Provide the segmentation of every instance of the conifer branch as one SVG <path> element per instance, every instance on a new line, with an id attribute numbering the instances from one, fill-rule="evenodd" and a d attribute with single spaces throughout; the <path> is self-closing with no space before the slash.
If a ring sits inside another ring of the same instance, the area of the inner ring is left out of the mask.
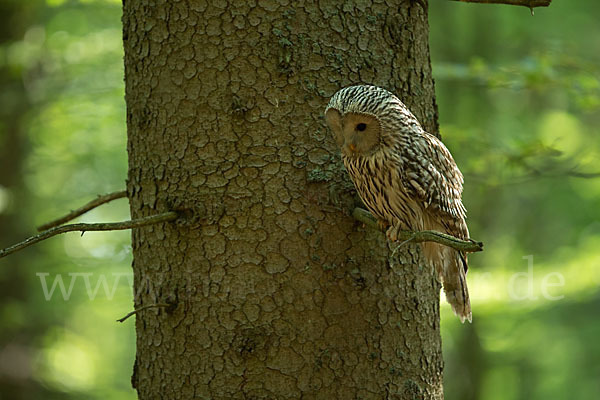
<path id="1" fill-rule="evenodd" d="M 0 250 L 0 258 L 4 257 L 44 240 L 57 235 L 69 232 L 78 231 L 84 233 L 90 231 L 103 231 L 126 230 L 159 223 L 173 221 L 178 217 L 178 213 L 172 211 L 163 213 L 125 221 L 109 223 L 79 223 L 59 226 L 51 228 L 14 245 L 4 249 Z"/>
<path id="2" fill-rule="evenodd" d="M 550 6 L 551 0 L 451 0 L 454 1 L 470 3 L 491 4 L 503 4 L 510 5 L 523 6 L 532 9 L 536 7 L 545 7 Z"/>
<path id="3" fill-rule="evenodd" d="M 115 321 L 122 323 L 126 320 L 132 316 L 137 314 L 144 310 L 152 308 L 171 308 L 175 305 L 174 304 L 164 303 L 158 303 L 154 304 L 151 304 L 144 306 L 139 307 L 125 315 L 125 316 Z"/>
<path id="4" fill-rule="evenodd" d="M 64 216 L 42 225 L 36 229 L 41 232 L 68 222 L 81 215 L 103 204 L 105 204 L 113 200 L 126 197 L 128 193 L 124 190 L 116 192 L 110 193 L 104 195 L 100 195 L 95 199 L 89 202 L 83 206 L 77 209 L 72 211 Z"/>
<path id="5" fill-rule="evenodd" d="M 398 240 L 418 242 L 434 242 L 465 252 L 476 252 L 483 251 L 483 243 L 471 239 L 463 240 L 447 234 L 435 231 L 398 231 Z M 374 229 L 381 230 L 375 218 L 367 211 L 361 208 L 355 208 L 352 214 L 355 219 Z"/>

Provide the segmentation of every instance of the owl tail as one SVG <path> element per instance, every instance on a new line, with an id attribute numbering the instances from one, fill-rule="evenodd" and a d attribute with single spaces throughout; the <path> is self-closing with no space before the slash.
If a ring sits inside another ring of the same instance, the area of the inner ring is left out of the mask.
<path id="1" fill-rule="evenodd" d="M 467 266 L 467 260 L 465 254 L 445 246 L 429 242 L 422 245 L 426 256 L 433 264 L 442 281 L 445 295 L 454 312 L 463 323 L 467 320 L 472 323 L 472 314 L 466 278 Z"/>
<path id="2" fill-rule="evenodd" d="M 448 257 L 450 262 L 445 261 L 445 267 L 443 271 L 443 286 L 447 301 L 451 306 L 454 312 L 464 324 L 465 319 L 472 323 L 472 315 L 466 278 L 467 264 L 466 255 L 458 251 L 452 249 L 448 249 L 443 253 Z"/>

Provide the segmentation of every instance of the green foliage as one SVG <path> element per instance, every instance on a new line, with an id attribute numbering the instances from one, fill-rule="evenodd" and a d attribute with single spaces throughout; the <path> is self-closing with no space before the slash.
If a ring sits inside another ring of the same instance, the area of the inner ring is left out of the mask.
<path id="1" fill-rule="evenodd" d="M 122 189 L 127 169 L 120 8 L 120 1 L 54 1 L 32 1 L 36 7 L 26 7 L 30 2 L 13 2 L 3 5 L 4 15 L 13 23 L 15 14 L 19 16 L 19 24 L 0 38 L 0 69 L 3 85 L 0 102 L 8 112 L 0 112 L 0 143 L 7 148 L 12 147 L 15 160 L 22 168 L 22 174 L 12 168 L 0 171 L 0 203 L 0 216 L 23 228 L 1 238 L 2 247 L 33 233 L 32 228 L 84 203 L 96 194 Z M 0 286 L 2 290 L 2 348 L 10 351 L 0 356 L 0 370 L 12 372 L 3 378 L 0 388 L 0 398 L 62 398 L 133 399 L 136 395 L 129 383 L 135 348 L 132 320 L 120 325 L 114 321 L 132 309 L 130 232 L 89 233 L 80 238 L 76 233 L 56 238 L 0 262 Z M 84 217 L 83 221 L 105 221 L 126 219 L 129 215 L 126 202 L 120 201 L 94 211 Z M 74 281 L 72 293 L 64 300 L 58 280 L 62 280 L 66 292 Z M 10 134 L 16 130 L 24 144 L 18 147 Z M 47 297 L 41 282 L 46 282 Z"/>
<path id="2" fill-rule="evenodd" d="M 600 326 L 592 316 L 598 307 L 600 276 L 597 268 L 600 260 L 600 162 L 600 57 L 595 49 L 599 47 L 600 27 L 591 16 L 600 14 L 600 4 L 592 1 L 555 2 L 547 9 L 536 9 L 535 17 L 519 7 L 469 5 L 444 2 L 431 4 L 431 42 L 434 74 L 436 79 L 442 136 L 465 174 L 465 198 L 472 236 L 485 242 L 487 251 L 470 256 L 469 284 L 473 302 L 473 325 L 465 326 L 458 323 L 445 304 L 442 325 L 446 366 L 445 387 L 446 399 L 586 399 L 600 397 L 599 372 L 595 362 L 600 355 L 600 347 L 596 344 Z"/>
<path id="3" fill-rule="evenodd" d="M 465 196 L 472 236 L 485 242 L 487 251 L 471 256 L 469 279 L 473 300 L 474 324 L 461 325 L 444 302 L 442 326 L 446 364 L 446 399 L 586 399 L 599 397 L 598 376 L 600 322 L 594 318 L 599 306 L 600 190 L 600 133 L 600 24 L 600 3 L 592 0 L 572 2 L 556 1 L 547 9 L 537 9 L 534 18 L 522 7 L 473 5 L 446 1 L 430 2 L 431 48 L 437 87 L 442 135 L 466 176 Z M 83 203 L 95 194 L 122 189 L 127 173 L 120 9 L 120 0 L 56 0 L 19 2 L 14 0 L 2 3 L 0 35 L 0 145 L 22 173 L 0 169 L 0 220 L 11 221 L 10 236 L 0 225 L 2 247 L 33 232 L 25 229 L 47 221 Z M 2 345 L 0 366 L 4 379 L 0 387 L 0 398 L 43 398 L 134 399 L 135 393 L 129 384 L 134 348 L 133 318 L 121 325 L 113 321 L 132 309 L 129 232 L 61 236 L 0 262 Z M 84 221 L 122 220 L 128 217 L 126 202 L 120 201 L 86 214 Z M 273 29 L 283 71 L 287 70 L 294 49 L 282 30 Z M 49 291 L 59 275 L 67 290 L 73 276 L 77 280 L 69 300 L 63 300 L 58 285 L 50 300 L 46 300 L 41 282 L 45 276 Z M 337 170 L 317 169 L 307 172 L 309 182 L 328 181 Z M 233 104 L 235 111 L 244 114 L 244 104 Z M 341 66 L 344 54 L 331 54 Z M 402 373 L 400 367 L 389 370 L 391 375 Z M 86 275 L 92 292 L 85 287 Z"/>

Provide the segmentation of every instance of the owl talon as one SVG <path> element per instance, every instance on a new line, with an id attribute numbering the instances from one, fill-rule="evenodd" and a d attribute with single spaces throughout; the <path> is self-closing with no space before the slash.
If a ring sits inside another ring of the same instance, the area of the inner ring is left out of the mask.
<path id="1" fill-rule="evenodd" d="M 401 228 L 397 225 L 393 225 L 389 227 L 386 232 L 386 235 L 391 242 L 396 242 L 398 239 L 398 233 L 400 229 Z"/>
<path id="2" fill-rule="evenodd" d="M 387 221 L 379 219 L 378 218 L 377 222 L 379 229 L 384 232 L 387 231 L 387 230 L 390 225 Z"/>

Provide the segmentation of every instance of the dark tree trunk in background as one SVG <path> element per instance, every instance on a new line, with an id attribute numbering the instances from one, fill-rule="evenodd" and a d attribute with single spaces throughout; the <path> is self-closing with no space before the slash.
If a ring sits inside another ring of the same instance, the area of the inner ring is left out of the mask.
<path id="1" fill-rule="evenodd" d="M 129 165 L 128 190 L 133 218 L 173 209 L 195 208 L 198 214 L 182 223 L 142 228 L 133 233 L 136 306 L 175 301 L 175 310 L 149 309 L 137 315 L 137 359 L 133 381 L 141 399 L 278 399 L 282 398 L 363 399 L 442 399 L 442 362 L 439 326 L 439 286 L 415 245 L 404 246 L 392 266 L 384 235 L 364 229 L 348 215 L 355 199 L 321 115 L 330 96 L 341 87 L 355 83 L 374 83 L 396 92 L 416 114 L 428 130 L 437 132 L 437 117 L 429 58 L 427 13 L 418 2 L 397 0 L 385 3 L 328 1 L 160 1 L 124 0 L 124 29 Z"/>
<path id="2" fill-rule="evenodd" d="M 0 298 L 3 325 L 0 334 L 0 399 L 49 398 L 56 394 L 48 385 L 42 384 L 32 376 L 36 350 L 32 344 L 43 342 L 46 325 L 34 314 L 27 313 L 27 318 L 15 324 L 15 310 L 31 310 L 33 302 L 29 295 L 32 270 L 33 252 L 26 253 L 17 253 L 1 261 Z M 31 199 L 25 186 L 23 170 L 30 149 L 25 121 L 32 106 L 24 84 L 29 78 L 26 74 L 30 72 L 28 68 L 34 69 L 38 75 L 42 69 L 35 69 L 36 65 L 28 65 L 17 68 L 5 59 L 0 64 L 0 248 L 10 245 L 11 238 L 27 236 L 30 232 L 27 228 L 33 224 L 33 217 L 22 210 L 30 210 Z M 0 52 L 10 48 L 12 43 L 21 40 L 27 30 L 36 20 L 33 6 L 19 2 L 1 2 L 0 7 Z"/>

